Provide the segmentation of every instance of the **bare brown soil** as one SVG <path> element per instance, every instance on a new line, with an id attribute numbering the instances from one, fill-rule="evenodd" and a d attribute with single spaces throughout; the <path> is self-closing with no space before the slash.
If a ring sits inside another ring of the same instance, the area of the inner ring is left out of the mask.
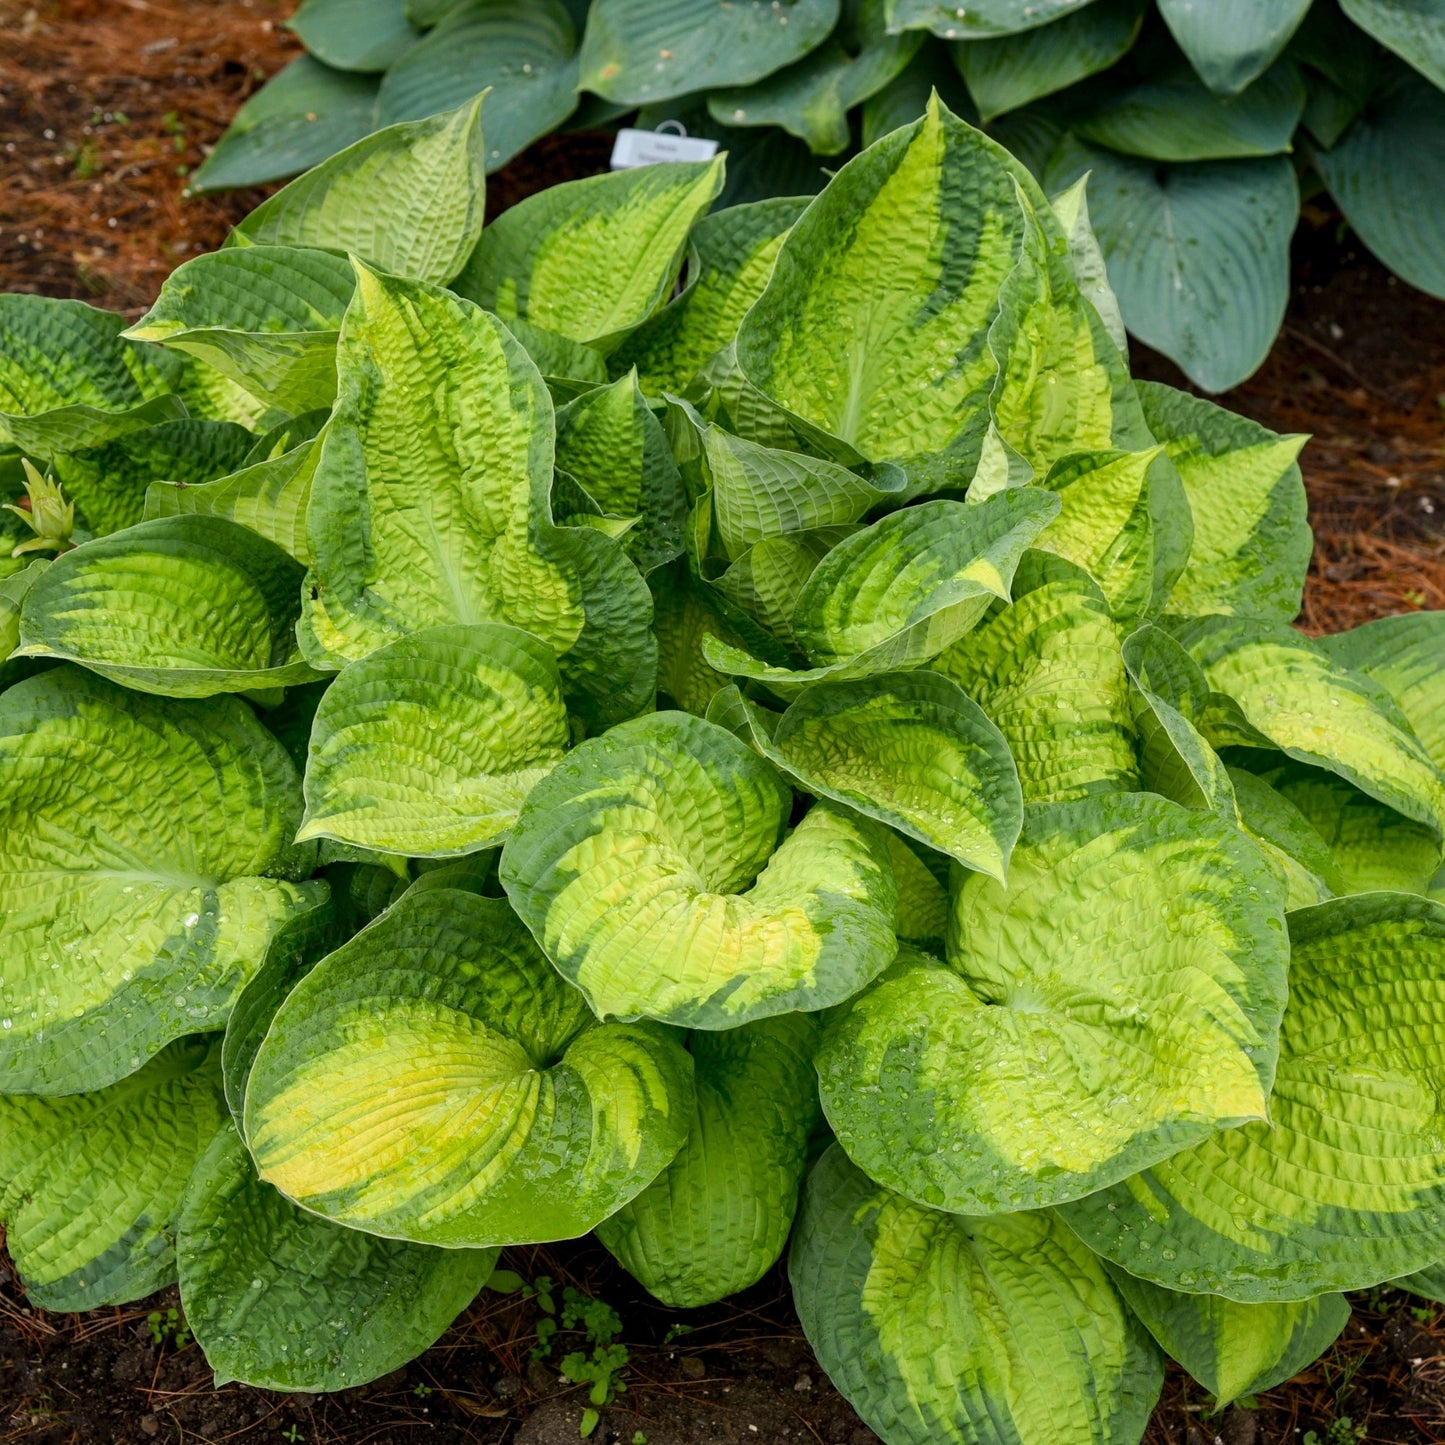
<path id="1" fill-rule="evenodd" d="M 282 25 L 291 0 L 0 0 L 0 289 L 78 297 L 137 316 L 180 260 L 215 246 L 264 191 L 188 198 L 183 186 L 242 101 L 300 48 Z M 581 1341 L 561 1335 L 550 1359 L 534 1359 L 536 1308 L 522 1298 L 485 1293 L 426 1356 L 374 1385 L 332 1396 L 285 1396 L 234 1385 L 217 1390 L 197 1346 L 155 1337 L 147 1316 L 177 1306 L 174 1290 L 137 1305 L 65 1317 L 31 1311 L 0 1252 L 0 1445 L 147 1445 L 147 1441 L 406 1445 L 426 1441 L 555 1445 L 578 1440 L 586 1391 L 559 1378 L 556 1361 Z M 1445 306 L 1398 283 L 1340 232 L 1337 216 L 1311 208 L 1295 245 L 1296 290 L 1279 344 L 1258 374 L 1222 401 L 1274 428 L 1314 435 L 1302 458 L 1318 546 L 1299 625 L 1326 633 L 1406 609 L 1445 607 Z M 866 1445 L 875 1440 L 828 1383 L 801 1336 L 781 1268 L 739 1299 L 688 1316 L 659 1307 L 594 1244 L 511 1251 L 505 1263 L 528 1279 L 544 1275 L 606 1300 L 619 1311 L 630 1356 L 618 1402 L 604 1410 L 592 1440 L 668 1445 L 763 1441 Z M 1213 1418 L 1203 1390 L 1172 1368 L 1146 1443 L 1157 1445 L 1445 1445 L 1445 1312 L 1394 1290 L 1355 1297 L 1355 1317 L 1331 1353 L 1289 1384 Z M 606 167 L 605 136 L 550 136 L 490 181 L 491 214 L 541 187 Z M 1169 362 L 1136 348 L 1136 372 L 1182 385 Z"/>

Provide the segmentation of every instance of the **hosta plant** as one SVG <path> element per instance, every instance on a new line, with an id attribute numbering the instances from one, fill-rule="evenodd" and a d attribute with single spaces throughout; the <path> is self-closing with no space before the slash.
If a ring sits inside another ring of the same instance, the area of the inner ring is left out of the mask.
<path id="1" fill-rule="evenodd" d="M 819 196 L 717 208 L 726 162 L 654 167 L 558 186 L 482 225 L 487 146 L 476 106 L 377 132 L 308 173 L 244 220 L 222 250 L 184 263 L 136 325 L 72 302 L 0 297 L 0 473 L 12 498 L 0 599 L 0 1221 L 34 1303 L 64 1311 L 133 1299 L 177 1278 L 188 1324 L 221 1378 L 292 1390 L 337 1389 L 381 1376 L 428 1346 L 487 1282 L 500 1247 L 596 1235 L 663 1302 L 697 1307 L 754 1284 L 785 1252 L 801 1319 L 828 1373 L 889 1445 L 1137 1441 L 1171 1354 L 1221 1402 L 1270 1386 L 1321 1354 L 1345 1323 L 1344 1291 L 1398 1279 L 1437 1297 L 1445 1258 L 1445 886 L 1445 614 L 1417 613 L 1316 642 L 1292 629 L 1311 548 L 1294 438 L 1127 373 L 1113 302 L 1079 188 L 1051 202 L 1024 166 L 937 101 L 843 166 Z"/>
<path id="2" fill-rule="evenodd" d="M 817 190 L 844 157 L 922 112 L 931 86 L 1020 156 L 1052 195 L 1091 173 L 1091 213 L 1125 323 L 1136 337 L 1172 357 L 1199 387 L 1218 392 L 1242 380 L 1261 363 L 1280 327 L 1289 288 L 1289 244 L 1304 196 L 1326 189 L 1366 246 L 1409 283 L 1445 297 L 1445 5 L 1439 0 L 991 0 L 964 6 L 934 0 L 321 0 L 305 0 L 289 25 L 309 50 L 248 102 L 194 181 L 203 190 L 290 176 L 379 126 L 429 116 L 489 87 L 487 168 L 499 167 L 532 140 L 559 127 L 673 121 L 730 148 L 730 201 Z"/>

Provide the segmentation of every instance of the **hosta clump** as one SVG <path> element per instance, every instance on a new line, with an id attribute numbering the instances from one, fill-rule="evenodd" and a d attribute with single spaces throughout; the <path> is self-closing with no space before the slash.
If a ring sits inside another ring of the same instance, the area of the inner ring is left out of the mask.
<path id="1" fill-rule="evenodd" d="M 72 303 L 0 297 L 0 472 L 19 501 L 0 581 L 0 1220 L 34 1301 L 63 1310 L 134 1299 L 178 1277 L 189 1323 L 220 1377 L 303 1391 L 364 1383 L 427 1347 L 485 1284 L 500 1247 L 596 1234 L 667 1304 L 703 1305 L 756 1282 L 786 1249 L 800 1317 L 827 1371 L 891 1445 L 1137 1441 L 1171 1354 L 1221 1401 L 1270 1386 L 1327 1349 L 1349 1312 L 1340 1292 L 1396 1279 L 1436 1296 L 1445 1259 L 1445 873 L 1445 615 L 1417 613 L 1316 642 L 1291 629 L 1311 548 L 1293 438 L 1128 374 L 1079 190 L 1050 201 L 1016 160 L 937 103 L 845 165 L 816 199 L 713 209 L 725 163 L 654 168 L 555 187 L 481 228 L 484 148 L 477 107 L 378 134 L 306 175 L 175 275 L 135 327 Z"/>

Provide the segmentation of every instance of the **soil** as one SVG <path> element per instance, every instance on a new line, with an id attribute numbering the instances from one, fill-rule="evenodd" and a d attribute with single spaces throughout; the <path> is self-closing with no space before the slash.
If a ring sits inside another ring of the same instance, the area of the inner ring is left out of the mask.
<path id="1" fill-rule="evenodd" d="M 188 197 L 184 183 L 245 97 L 300 49 L 282 25 L 290 0 L 0 0 L 0 289 L 79 297 L 135 317 L 150 303 L 165 275 L 186 256 L 213 248 L 266 191 Z M 151 1441 L 404 1445 L 424 1441 L 556 1445 L 579 1440 L 587 1391 L 561 1378 L 557 1364 L 582 1338 L 560 1332 L 548 1359 L 535 1358 L 537 1307 L 521 1295 L 485 1293 L 430 1352 L 379 1382 L 332 1396 L 282 1395 L 232 1384 L 216 1390 L 200 1350 L 167 1324 L 176 1291 L 130 1306 L 70 1316 L 31 1311 L 0 1251 L 0 1445 L 145 1445 Z M 1293 294 L 1279 342 L 1255 377 L 1219 400 L 1277 430 L 1313 434 L 1302 459 L 1317 547 L 1299 626 L 1318 634 L 1404 610 L 1445 607 L 1445 306 L 1397 282 L 1345 233 L 1337 215 L 1312 203 L 1295 242 Z M 740 1298 L 687 1315 L 660 1307 L 594 1243 L 510 1251 L 502 1263 L 529 1281 L 544 1275 L 614 1306 L 629 1355 L 617 1401 L 605 1407 L 590 1439 L 668 1445 L 761 1441 L 869 1445 L 875 1438 L 830 1385 L 801 1335 L 781 1266 Z M 1212 1417 L 1205 1392 L 1172 1366 L 1146 1445 L 1445 1445 L 1445 1310 L 1385 1288 L 1357 1296 L 1348 1330 L 1326 1357 L 1287 1385 Z M 489 181 L 490 214 L 554 182 L 605 169 L 609 138 L 577 132 L 543 140 Z M 1135 347 L 1136 374 L 1187 386 L 1167 360 Z"/>

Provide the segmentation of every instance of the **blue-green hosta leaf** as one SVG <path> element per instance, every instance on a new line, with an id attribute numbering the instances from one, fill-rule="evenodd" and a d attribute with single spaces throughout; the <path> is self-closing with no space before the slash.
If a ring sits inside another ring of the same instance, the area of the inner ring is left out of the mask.
<path id="1" fill-rule="evenodd" d="M 526 199 L 489 225 L 454 285 L 456 291 L 508 320 L 516 317 L 575 340 L 611 348 L 652 315 L 670 294 L 682 263 L 690 229 L 717 196 L 723 181 L 724 159 L 709 162 L 659 164 L 563 183 Z"/>
<path id="2" fill-rule="evenodd" d="M 1306 819 L 1322 841 L 1339 872 L 1330 881 L 1335 893 L 1358 893 L 1379 890 L 1394 890 L 1426 894 L 1443 861 L 1440 838 L 1429 828 L 1400 814 L 1332 773 L 1295 763 L 1265 773 L 1265 781 Z"/>
<path id="3" fill-rule="evenodd" d="M 725 729 L 684 713 L 663 713 L 634 720 L 580 746 L 529 794 L 503 855 L 500 878 L 514 906 L 562 974 L 578 986 L 599 1016 L 644 1017 L 713 1030 L 792 1010 L 815 1011 L 841 1001 L 883 969 L 893 956 L 895 888 L 880 827 L 820 802 L 782 842 L 792 792 L 774 768 Z"/>
<path id="4" fill-rule="evenodd" d="M 808 791 L 841 802 L 970 867 L 1002 880 L 1024 817 L 1018 775 L 1005 738 L 979 707 L 955 683 L 934 671 L 880 674 L 864 679 L 814 684 L 789 706 L 770 734 L 754 731 L 758 747 Z"/>
<path id="5" fill-rule="evenodd" d="M 78 302 L 24 294 L 0 295 L 0 447 L 14 446 L 36 460 L 92 447 L 121 435 L 186 416 L 186 407 L 173 392 L 177 368 L 161 352 L 124 340 L 125 319 Z"/>
<path id="6" fill-rule="evenodd" d="M 1317 645 L 1335 661 L 1364 675 L 1389 693 L 1438 767 L 1445 769 L 1445 612 L 1434 611 L 1403 614 L 1373 622 L 1333 637 L 1319 639 Z"/>
<path id="7" fill-rule="evenodd" d="M 198 515 L 161 518 L 91 541 L 60 555 L 27 596 L 21 616 L 20 654 L 73 661 L 132 689 L 176 697 L 199 697 L 288 686 L 314 680 L 316 675 L 296 650 L 295 624 L 300 613 L 302 568 L 275 545 L 228 520 Z"/>
<path id="8" fill-rule="evenodd" d="M 648 319 L 619 346 L 612 359 L 614 367 L 636 366 L 641 388 L 649 395 L 684 391 L 699 369 L 716 353 L 732 341 L 744 314 L 765 286 L 784 235 L 808 203 L 808 198 L 779 197 L 714 211 L 700 219 L 691 232 L 686 285 L 683 294 Z"/>
<path id="9" fill-rule="evenodd" d="M 965 1215 L 1036 1208 L 1088 1195 L 1219 1131 L 1266 1116 L 1289 956 L 1280 891 L 1258 850 L 1236 828 L 1149 794 L 1126 794 L 1030 809 L 1005 886 L 976 873 L 955 886 L 945 964 L 911 953 L 831 1020 L 818 1060 L 823 1110 L 850 1157 L 874 1178 L 920 1202 Z"/>
<path id="10" fill-rule="evenodd" d="M 311 871 L 311 852 L 290 847 L 301 812 L 300 779 L 283 748 L 238 697 L 184 703 L 125 691 L 81 669 L 57 668 L 19 683 L 0 696 L 0 919 L 7 944 L 0 960 L 0 1090 L 58 1095 L 103 1087 L 139 1068 L 169 1040 L 222 1024 L 236 995 L 258 966 L 271 936 L 283 922 L 326 898 L 326 884 L 288 882 Z"/>
<path id="11" fill-rule="evenodd" d="M 1138 34 L 1146 7 L 1145 0 L 1096 0 L 1048 24 L 1006 36 L 955 43 L 950 50 L 984 122 L 1069 86 L 1112 65 L 1130 50 Z"/>
<path id="12" fill-rule="evenodd" d="M 1031 178 L 1006 152 L 933 101 L 925 118 L 894 132 L 845 165 L 787 234 L 764 292 L 741 323 L 736 360 L 745 381 L 793 418 L 806 436 L 875 462 L 949 453 L 963 479 L 971 475 L 987 423 L 997 364 L 988 343 L 988 327 L 999 311 L 999 290 L 1018 259 L 1031 216 L 1025 196 L 1046 208 Z"/>
<path id="13" fill-rule="evenodd" d="M 1174 633 L 1201 666 L 1213 690 L 1232 700 L 1256 735 L 1298 761 L 1330 770 L 1391 808 L 1420 823 L 1438 837 L 1445 833 L 1445 779 L 1383 690 L 1334 661 L 1319 647 L 1283 623 L 1217 616 L 1179 623 Z M 1225 732 L 1217 734 L 1225 741 L 1249 741 Z"/>
<path id="14" fill-rule="evenodd" d="M 1148 789 L 1187 807 L 1214 811 L 1231 824 L 1239 822 L 1236 801 L 1226 766 L 1200 732 L 1209 704 L 1209 689 L 1202 672 L 1186 651 L 1167 633 L 1148 624 L 1124 641 L 1122 656 L 1135 690 L 1131 693 L 1141 775 Z"/>
<path id="15" fill-rule="evenodd" d="M 216 1133 L 198 1163 L 181 1211 L 176 1249 L 185 1322 L 203 1350 L 219 1385 L 236 1380 L 270 1390 L 330 1391 L 362 1385 L 403 1365 L 434 1343 L 485 1284 L 495 1264 L 498 1249 L 436 1249 L 343 1228 L 303 1211 L 257 1177 L 247 1149 L 229 1123 Z"/>
<path id="16" fill-rule="evenodd" d="M 299 838 L 330 837 L 366 848 L 416 857 L 445 857 L 495 845 L 507 835 L 528 792 L 562 756 L 570 735 L 554 655 L 542 641 L 512 627 L 480 623 L 424 628 L 348 666 L 322 698 L 313 727 L 305 781 L 307 809 Z"/>
<path id="17" fill-rule="evenodd" d="M 377 101 L 377 117 L 382 124 L 419 119 L 467 102 L 478 91 L 487 90 L 485 137 L 485 170 L 496 171 L 532 141 L 560 127 L 578 106 L 576 32 L 566 7 L 556 0 L 529 0 L 521 6 L 512 0 L 462 0 L 450 7 L 434 29 L 395 63 L 382 82 Z"/>
<path id="18" fill-rule="evenodd" d="M 189 182 L 194 191 L 212 191 L 275 181 L 304 171 L 367 136 L 374 128 L 379 77 L 337 71 L 306 55 L 298 56 L 243 105 L 213 151 Z"/>
<path id="19" fill-rule="evenodd" d="M 258 244 L 224 249 L 187 261 L 169 276 L 152 308 L 124 334 L 134 340 L 161 343 L 202 360 L 272 406 L 295 413 L 330 406 L 336 391 L 336 340 L 341 320 L 354 289 L 354 273 L 346 257 L 331 252 L 289 245 Z"/>
<path id="20" fill-rule="evenodd" d="M 1438 1261 L 1441 1212 L 1445 1207 L 1445 1134 L 1438 1101 L 1445 1084 L 1445 1044 L 1437 1023 L 1445 999 L 1445 906 L 1393 892 L 1333 900 L 1290 914 L 1289 994 L 1269 1119 L 1216 1136 L 1120 1184 L 1063 1207 L 1064 1217 L 1091 1247 L 1137 1276 L 1183 1291 L 1216 1293 L 1245 1302 L 1300 1300 L 1332 1290 L 1365 1287 Z"/>
<path id="21" fill-rule="evenodd" d="M 1061 496 L 1061 514 L 1043 530 L 1035 545 L 1084 569 L 1097 582 L 1116 617 L 1127 618 L 1158 610 L 1170 592 L 1188 552 L 1193 525 L 1177 472 L 1161 445 L 1141 451 L 1082 452 L 1060 458 L 1050 469 L 1043 485 Z"/>
<path id="22" fill-rule="evenodd" d="M 808 143 L 814 154 L 835 155 L 847 149 L 852 139 L 848 112 L 883 88 L 905 68 L 925 39 L 920 33 L 889 33 L 885 0 L 844 0 L 841 22 L 832 37 L 796 63 L 745 88 L 715 90 L 708 98 L 708 111 L 721 124 L 733 126 L 779 126 Z"/>
<path id="23" fill-rule="evenodd" d="M 1140 1438 L 1163 1382 L 1162 1358 L 1142 1326 L 1123 1305 L 1101 1263 L 1047 1211 L 969 1220 L 921 1207 L 870 1181 L 835 1144 L 817 1163 L 807 1183 L 788 1266 L 803 1329 L 828 1374 L 865 1421 L 892 1445 L 1012 1445 L 1023 1440 L 1063 1445 L 1124 1445 Z"/>
<path id="24" fill-rule="evenodd" d="M 916 121 L 926 114 L 931 95 L 936 91 L 945 105 L 959 116 L 971 116 L 975 108 L 958 69 L 949 61 L 946 47 L 925 43 L 902 72 L 880 91 L 865 102 L 862 108 L 862 143 L 866 148 L 892 131 Z"/>
<path id="25" fill-rule="evenodd" d="M 596 1230 L 601 1243 L 656 1297 L 674 1308 L 708 1305 L 755 1283 L 780 1256 L 790 1231 L 818 1107 L 813 1059 L 818 1027 L 811 1016 L 793 1013 L 722 1032 L 696 1032 L 688 1042 L 695 1066 L 696 1104 L 689 1136 L 676 1156 L 653 1183 Z"/>
<path id="26" fill-rule="evenodd" d="M 83 516 L 88 530 L 99 537 L 143 521 L 148 487 L 159 480 L 184 486 L 208 483 L 238 468 L 256 440 L 242 425 L 188 417 L 140 429 L 83 450 L 56 454 L 48 469 Z"/>
<path id="27" fill-rule="evenodd" d="M 368 73 L 386 71 L 418 39 L 419 31 L 408 21 L 405 0 L 305 0 L 287 24 L 316 59 L 339 70 Z"/>
<path id="28" fill-rule="evenodd" d="M 445 283 L 458 274 L 481 234 L 485 199 L 481 105 L 479 96 L 451 111 L 377 130 L 311 169 L 257 207 L 234 230 L 227 244 L 320 248 L 350 253 L 390 274 L 415 280 Z"/>
<path id="29" fill-rule="evenodd" d="M 1343 1330 L 1350 1317 L 1350 1306 L 1343 1294 L 1331 1293 L 1296 1302 L 1242 1304 L 1219 1296 L 1177 1293 L 1137 1278 L 1112 1265 L 1108 1272 L 1124 1299 L 1168 1356 L 1180 1362 L 1192 1377 L 1214 1396 L 1216 1410 L 1243 1396 L 1259 1394 L 1294 1376 L 1323 1354 Z"/>
<path id="30" fill-rule="evenodd" d="M 595 723 L 634 715 L 653 694 L 655 658 L 647 586 L 619 546 L 592 527 L 555 527 L 548 508 L 553 466 L 553 409 L 542 378 L 498 319 L 438 288 L 384 277 L 364 267 L 338 343 L 340 386 L 336 411 L 322 438 L 307 514 L 307 533 L 313 559 L 302 624 L 302 648 L 323 666 L 360 658 L 417 628 L 452 622 L 506 622 L 532 632 L 553 648 L 576 707 Z"/>
<path id="31" fill-rule="evenodd" d="M 1179 45 L 1203 81 L 1219 95 L 1234 96 L 1265 72 L 1283 49 L 1309 9 L 1311 0 L 1212 0 L 1205 6 L 1186 0 L 1159 0 L 1159 10 Z"/>
<path id="32" fill-rule="evenodd" d="M 716 640 L 704 639 L 704 656 L 719 670 L 790 685 L 913 667 L 938 655 L 974 628 L 995 598 L 1007 599 L 1014 572 L 1023 554 L 1058 511 L 1056 495 L 1034 488 L 1011 488 L 976 504 L 937 500 L 895 512 L 837 544 L 812 571 L 800 591 L 793 610 L 792 635 L 813 666 L 801 671 L 772 667 Z"/>
<path id="33" fill-rule="evenodd" d="M 1112 618 L 1098 586 L 1082 571 L 1061 560 L 1035 552 L 1027 557 L 1015 580 L 1015 601 L 939 656 L 932 667 L 958 683 L 1003 733 L 1014 758 L 1026 802 L 1058 801 L 1094 792 L 1127 791 L 1140 787 L 1132 730 L 1129 685 L 1121 650 L 1125 633 Z"/>
<path id="34" fill-rule="evenodd" d="M 590 10 L 581 55 L 580 88 L 631 107 L 702 90 L 751 84 L 804 56 L 828 36 L 839 16 L 839 0 L 794 0 L 784 8 L 762 0 L 740 0 L 724 6 L 710 0 L 596 0 Z"/>
<path id="35" fill-rule="evenodd" d="M 262 1177 L 310 1212 L 387 1237 L 458 1247 L 569 1238 L 595 1227 L 650 1183 L 684 1143 L 693 1110 L 692 1061 L 671 1033 L 652 1024 L 598 1023 L 579 994 L 549 965 L 505 901 L 443 887 L 409 894 L 308 974 L 279 1009 L 253 1066 L 247 1091 L 246 1135 Z"/>
<path id="36" fill-rule="evenodd" d="M 1094 0 L 984 0 L 966 7 L 956 5 L 950 0 L 888 0 L 889 26 L 894 29 L 927 28 L 947 40 L 980 39 L 1022 32 L 1063 19 L 1091 4 Z"/>
<path id="37" fill-rule="evenodd" d="M 1081 177 L 1071 187 L 1050 199 L 1050 205 L 1067 235 L 1071 267 L 1080 292 L 1094 307 L 1108 334 L 1123 356 L 1127 356 L 1127 335 L 1116 296 L 1109 282 L 1103 254 L 1089 218 L 1087 199 L 1087 177 Z"/>
<path id="38" fill-rule="evenodd" d="M 1194 537 L 1188 561 L 1170 596 L 1171 609 L 1184 614 L 1223 612 L 1291 621 L 1297 615 L 1313 546 L 1298 455 L 1306 440 L 1302 434 L 1281 436 L 1207 401 L 1158 383 L 1141 382 L 1137 384 L 1149 428 L 1166 449 L 1179 474 L 1194 520 Z"/>
<path id="39" fill-rule="evenodd" d="M 1126 325 L 1138 339 L 1166 353 L 1198 385 L 1213 392 L 1228 389 L 1253 372 L 1274 342 L 1288 297 L 1288 248 L 1298 215 L 1298 188 L 1291 164 L 1281 156 L 1162 167 L 1068 139 L 1055 152 L 1044 177 L 1051 192 L 1063 189 L 1090 171 L 1089 209 Z"/>
<path id="40" fill-rule="evenodd" d="M 1348 222 L 1368 248 L 1404 280 L 1434 296 L 1445 296 L 1445 150 L 1438 142 L 1445 120 L 1445 95 L 1431 83 L 1405 71 L 1391 79 L 1332 148 L 1312 151 L 1312 158 Z"/>
<path id="41" fill-rule="evenodd" d="M 312 561 L 306 534 L 306 516 L 312 481 L 321 445 L 310 435 L 274 455 L 261 456 L 227 475 L 197 486 L 161 480 L 152 483 L 145 492 L 145 521 L 196 513 L 230 520 L 271 541 L 304 566 Z"/>
<path id="42" fill-rule="evenodd" d="M 577 481 L 606 516 L 637 521 L 623 539 L 623 547 L 645 574 L 681 555 L 686 507 L 681 481 L 663 429 L 639 390 L 635 373 L 626 374 L 610 385 L 601 386 L 575 399 L 557 412 L 556 465 Z"/>
<path id="43" fill-rule="evenodd" d="M 1445 12 L 1436 0 L 1341 0 L 1341 8 L 1351 20 L 1425 76 L 1438 89 L 1445 89 Z"/>
<path id="44" fill-rule="evenodd" d="M 175 1218 L 194 1163 L 225 1116 L 216 1042 L 191 1040 L 170 1045 L 135 1074 L 98 1091 L 59 1098 L 0 1096 L 0 1218 L 11 1257 L 32 1304 L 55 1311 L 80 1311 L 141 1298 L 174 1281 L 176 1264 L 173 1242 Z"/>
<path id="45" fill-rule="evenodd" d="M 1120 91 L 1111 90 L 1099 104 L 1072 122 L 1074 131 L 1087 141 L 1127 155 L 1168 162 L 1190 162 L 1266 156 L 1287 152 L 1305 106 L 1305 86 L 1293 64 L 1280 62 L 1238 94 L 1215 95 L 1186 66 Z"/>

